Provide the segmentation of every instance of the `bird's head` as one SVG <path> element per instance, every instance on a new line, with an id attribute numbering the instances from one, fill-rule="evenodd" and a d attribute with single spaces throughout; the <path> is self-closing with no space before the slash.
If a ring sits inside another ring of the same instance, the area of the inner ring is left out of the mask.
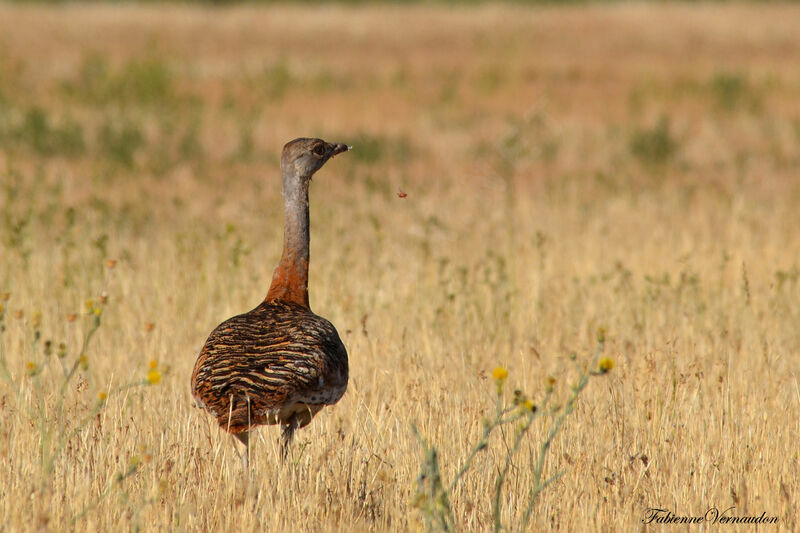
<path id="1" fill-rule="evenodd" d="M 316 171 L 320 169 L 329 159 L 340 153 L 348 151 L 352 147 L 339 143 L 329 143 L 317 138 L 299 138 L 289 142 L 284 146 L 281 159 L 281 165 L 284 172 L 294 176 L 310 179 Z"/>

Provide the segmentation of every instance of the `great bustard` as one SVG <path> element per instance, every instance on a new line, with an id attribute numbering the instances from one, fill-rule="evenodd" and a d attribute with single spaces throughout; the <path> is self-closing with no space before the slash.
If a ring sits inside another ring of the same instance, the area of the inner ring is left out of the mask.
<path id="1" fill-rule="evenodd" d="M 226 320 L 212 331 L 198 357 L 191 378 L 192 393 L 198 406 L 206 409 L 215 417 L 221 428 L 229 432 L 245 445 L 243 460 L 247 465 L 249 449 L 249 430 L 260 424 L 280 424 L 282 429 L 282 458 L 286 455 L 295 430 L 307 425 L 322 407 L 336 403 L 345 392 L 348 381 L 348 359 L 346 350 L 334 326 L 310 310 L 307 291 L 309 258 L 309 213 L 308 194 L 311 178 L 330 158 L 351 148 L 346 145 L 326 142 L 320 139 L 298 138 L 284 145 L 281 160 L 285 214 L 283 253 L 265 300 L 253 310 Z"/>

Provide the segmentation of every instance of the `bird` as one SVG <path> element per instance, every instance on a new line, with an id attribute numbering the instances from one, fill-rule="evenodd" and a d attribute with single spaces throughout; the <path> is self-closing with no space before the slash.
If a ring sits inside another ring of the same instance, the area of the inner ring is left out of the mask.
<path id="1" fill-rule="evenodd" d="M 353 148 L 343 143 L 330 143 L 317 138 L 298 138 L 287 143 L 282 149 L 281 162 L 285 219 L 282 256 L 275 270 L 265 299 L 252 310 L 225 320 L 212 331 L 199 354 L 191 376 L 191 391 L 196 405 L 214 416 L 219 426 L 244 444 L 243 464 L 246 470 L 249 463 L 249 433 L 259 425 L 280 425 L 282 442 L 281 457 L 285 462 L 295 430 L 307 426 L 323 406 L 336 404 L 345 393 L 349 377 L 348 353 L 337 331 L 330 321 L 313 313 L 309 307 L 308 282 L 310 235 L 309 230 L 309 186 L 313 175 L 330 159 Z"/>

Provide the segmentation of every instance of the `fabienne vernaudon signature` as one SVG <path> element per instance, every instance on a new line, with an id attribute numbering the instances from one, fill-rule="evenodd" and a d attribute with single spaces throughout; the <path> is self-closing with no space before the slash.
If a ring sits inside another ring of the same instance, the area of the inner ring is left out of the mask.
<path id="1" fill-rule="evenodd" d="M 759 515 L 738 515 L 735 513 L 736 507 L 734 506 L 721 510 L 716 507 L 712 506 L 702 514 L 696 515 L 678 515 L 667 509 L 651 507 L 645 509 L 644 517 L 641 521 L 646 524 L 698 524 L 705 523 L 725 525 L 732 524 L 777 524 L 780 519 L 776 516 L 771 516 L 764 512 Z"/>

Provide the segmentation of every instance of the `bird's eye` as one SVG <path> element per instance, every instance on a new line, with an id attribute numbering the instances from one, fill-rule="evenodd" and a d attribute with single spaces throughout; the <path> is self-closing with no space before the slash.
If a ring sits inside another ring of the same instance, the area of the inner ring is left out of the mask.
<path id="1" fill-rule="evenodd" d="M 318 145 L 313 149 L 313 153 L 318 156 L 320 157 L 324 156 L 325 152 L 324 146 L 320 145 Z"/>

